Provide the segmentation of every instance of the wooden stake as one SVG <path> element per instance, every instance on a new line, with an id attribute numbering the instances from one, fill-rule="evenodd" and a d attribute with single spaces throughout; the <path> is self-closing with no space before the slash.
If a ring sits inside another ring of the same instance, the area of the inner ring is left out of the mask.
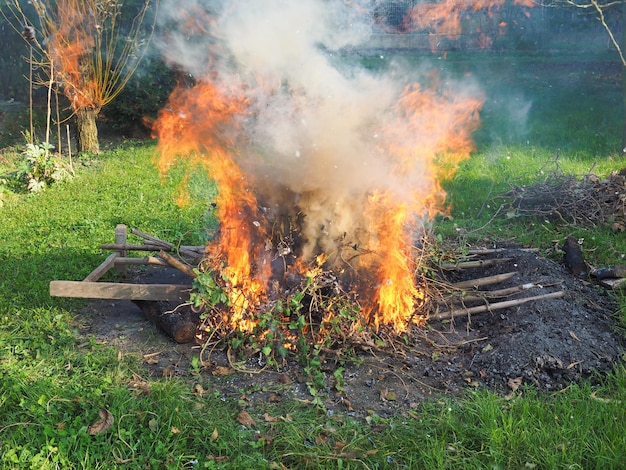
<path id="1" fill-rule="evenodd" d="M 100 249 L 118 251 L 122 250 L 127 251 L 161 251 L 159 250 L 169 251 L 169 249 L 156 243 L 134 244 L 104 244 L 100 245 Z M 206 248 L 205 246 L 181 246 L 180 249 L 186 253 L 188 252 L 192 252 L 196 255 L 194 257 L 202 256 L 205 252 Z"/>
<path id="2" fill-rule="evenodd" d="M 460 292 L 440 301 L 439 303 L 448 303 L 452 300 L 456 300 L 455 297 L 464 302 L 470 302 L 479 301 L 487 299 L 503 298 L 529 289 L 550 287 L 556 285 L 562 284 L 564 280 L 560 280 L 550 283 L 543 283 L 533 282 L 508 288 L 486 291 L 473 291 L 472 294 L 466 294 L 466 291 Z"/>
<path id="3" fill-rule="evenodd" d="M 179 270 L 193 279 L 197 277 L 197 275 L 190 266 L 185 264 L 181 261 L 162 250 L 159 252 L 159 256 L 167 263 L 172 267 Z"/>
<path id="4" fill-rule="evenodd" d="M 493 254 L 498 253 L 505 252 L 517 251 L 533 253 L 539 252 L 539 248 L 517 248 L 513 249 L 503 248 L 496 249 L 471 249 L 467 251 L 468 254 L 473 255 Z"/>
<path id="5" fill-rule="evenodd" d="M 95 282 L 101 278 L 106 272 L 114 266 L 115 260 L 119 255 L 118 253 L 114 253 L 108 256 L 105 261 L 102 263 L 93 271 L 85 278 L 83 282 Z"/>
<path id="6" fill-rule="evenodd" d="M 442 263 L 438 266 L 442 269 L 447 270 L 455 270 L 477 268 L 482 268 L 489 267 L 508 262 L 514 258 L 496 258 L 494 259 L 481 260 L 467 261 L 461 261 L 453 263 Z"/>
<path id="7" fill-rule="evenodd" d="M 429 316 L 427 320 L 435 319 L 438 320 L 448 319 L 465 315 L 470 315 L 474 313 L 479 313 L 512 307 L 533 301 L 543 300 L 563 297 L 565 294 L 565 290 L 559 291 L 542 295 L 507 301 L 484 305 L 475 307 L 459 309 L 434 314 Z"/>
<path id="8" fill-rule="evenodd" d="M 160 258 L 152 256 L 146 256 L 141 258 L 125 257 L 117 257 L 114 262 L 117 265 L 148 265 L 171 266 L 166 262 Z"/>
<path id="9" fill-rule="evenodd" d="M 126 244 L 127 238 L 127 229 L 126 225 L 122 224 L 117 224 L 115 230 L 115 244 L 120 245 Z M 127 266 L 119 263 L 116 267 L 116 269 L 121 276 L 127 276 Z M 127 257 L 127 252 L 123 249 L 116 251 L 118 257 Z"/>
<path id="10" fill-rule="evenodd" d="M 75 173 L 73 165 L 72 154 L 71 143 L 70 128 L 69 124 L 66 125 L 67 137 L 67 142 L 68 154 L 69 160 L 70 170 L 73 176 L 75 176 Z"/>
<path id="11" fill-rule="evenodd" d="M 153 236 L 147 234 L 136 229 L 132 229 L 131 233 L 160 246 L 168 251 L 178 251 L 181 253 L 191 257 L 196 257 L 199 255 L 194 251 L 188 250 L 182 246 L 178 248 L 173 244 L 165 241 Z"/>
<path id="12" fill-rule="evenodd" d="M 506 281 L 519 273 L 515 272 L 510 272 L 497 275 L 460 282 L 452 284 L 452 287 L 459 289 L 476 288 L 480 286 L 494 284 Z"/>

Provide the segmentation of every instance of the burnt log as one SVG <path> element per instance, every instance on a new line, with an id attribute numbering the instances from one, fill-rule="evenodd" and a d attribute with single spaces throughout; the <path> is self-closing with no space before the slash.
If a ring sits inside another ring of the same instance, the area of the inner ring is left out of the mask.
<path id="1" fill-rule="evenodd" d="M 589 270 L 588 266 L 584 260 L 581 248 L 576 239 L 572 236 L 568 236 L 564 244 L 563 249 L 565 253 L 564 260 L 566 266 L 574 276 L 581 277 L 585 277 Z"/>
<path id="2" fill-rule="evenodd" d="M 162 331 L 175 341 L 180 344 L 193 342 L 195 338 L 199 317 L 189 310 L 184 308 L 175 310 L 171 310 L 170 305 L 162 302 L 145 300 L 133 300 L 133 303 L 139 307 L 146 318 L 156 325 Z"/>

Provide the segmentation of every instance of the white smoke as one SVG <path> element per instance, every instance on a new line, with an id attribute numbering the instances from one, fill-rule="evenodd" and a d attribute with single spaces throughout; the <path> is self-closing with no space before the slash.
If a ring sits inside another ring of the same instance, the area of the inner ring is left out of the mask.
<path id="1" fill-rule="evenodd" d="M 337 0 L 231 0 L 211 1 L 189 0 L 164 0 L 160 8 L 160 33 L 157 42 L 165 57 L 172 65 L 201 79 L 206 77 L 226 91 L 245 95 L 251 104 L 251 115 L 244 118 L 245 138 L 240 139 L 239 164 L 250 173 L 260 192 L 259 198 L 263 204 L 294 207 L 305 214 L 304 234 L 309 243 L 307 254 L 312 254 L 318 244 L 324 251 L 331 251 L 335 242 L 346 234 L 356 240 L 356 232 L 368 232 L 368 223 L 364 216 L 364 205 L 369 195 L 378 190 L 390 191 L 407 200 L 414 187 L 424 185 L 434 177 L 428 168 L 416 161 L 408 174 L 400 174 L 393 159 L 385 153 L 381 132 L 397 118 L 392 110 L 406 85 L 420 78 L 414 70 L 409 80 L 408 72 L 400 66 L 386 74 L 371 72 L 357 65 L 357 61 L 341 57 L 341 50 L 356 47 L 370 37 L 372 18 L 365 2 Z M 395 136 L 407 140 L 406 145 L 420 146 L 420 139 L 433 140 L 435 135 L 410 135 L 406 131 Z"/>

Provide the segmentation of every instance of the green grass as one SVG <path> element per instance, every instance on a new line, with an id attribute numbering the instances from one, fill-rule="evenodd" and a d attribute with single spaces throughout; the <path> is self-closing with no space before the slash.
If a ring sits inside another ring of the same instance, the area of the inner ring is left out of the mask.
<path id="1" fill-rule="evenodd" d="M 84 304 L 80 300 L 48 297 L 48 282 L 54 279 L 82 279 L 106 256 L 97 246 L 111 242 L 115 225 L 121 222 L 168 240 L 191 244 L 204 240 L 215 228 L 204 215 L 215 189 L 202 175 L 191 181 L 192 205 L 181 209 L 174 202 L 180 175 L 176 173 L 162 181 L 152 163 L 154 145 L 124 146 L 91 161 L 83 161 L 76 178 L 56 185 L 39 195 L 20 194 L 10 198 L 0 210 L 0 468 L 76 469 L 145 468 L 335 468 L 461 468 L 572 468 L 623 469 L 626 458 L 626 369 L 622 363 L 607 377 L 598 378 L 600 385 L 578 384 L 556 393 L 538 393 L 528 387 L 511 399 L 484 390 L 469 392 L 461 397 L 434 397 L 403 415 L 388 420 L 373 415 L 364 420 L 327 413 L 314 406 L 290 400 L 248 410 L 258 425 L 248 429 L 236 421 L 242 406 L 237 397 L 227 396 L 207 382 L 204 396 L 194 393 L 193 384 L 184 379 L 149 379 L 150 392 L 139 392 L 128 384 L 142 374 L 142 365 L 132 356 L 119 355 L 115 349 L 77 338 L 73 313 Z M 541 96 L 570 107 L 568 123 L 579 123 L 576 145 L 566 146 L 568 135 L 559 128 L 559 113 L 534 116 L 526 133 L 495 140 L 492 132 L 479 133 L 479 150 L 446 185 L 452 202 L 452 220 L 435 223 L 436 232 L 474 244 L 490 240 L 513 240 L 547 250 L 570 233 L 583 238 L 591 261 L 606 262 L 626 252 L 625 236 L 605 230 L 564 227 L 543 220 L 497 217 L 490 200 L 511 182 L 531 182 L 560 147 L 559 162 L 565 171 L 583 175 L 593 164 L 600 175 L 626 166 L 622 155 L 613 150 L 619 145 L 620 113 L 605 122 L 585 117 L 562 93 L 555 97 L 542 87 Z M 110 431 L 90 436 L 87 428 L 97 421 L 101 408 L 107 408 L 116 419 Z M 616 91 L 591 88 L 580 108 L 586 110 Z M 529 81 L 528 88 L 539 87 L 538 81 Z M 264 420 L 263 412 L 279 420 Z"/>

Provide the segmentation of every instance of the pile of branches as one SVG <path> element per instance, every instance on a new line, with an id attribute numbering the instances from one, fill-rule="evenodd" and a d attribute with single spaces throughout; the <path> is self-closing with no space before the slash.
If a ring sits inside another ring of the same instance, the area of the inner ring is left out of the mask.
<path id="1" fill-rule="evenodd" d="M 626 168 L 613 172 L 604 179 L 590 172 L 582 177 L 563 173 L 555 159 L 555 168 L 550 171 L 544 169 L 540 172 L 546 175 L 543 179 L 530 185 L 514 185 L 505 193 L 495 198 L 500 205 L 501 210 L 505 210 L 507 217 L 520 217 L 524 216 L 541 217 L 568 225 L 589 227 L 606 226 L 617 232 L 626 231 Z"/>

